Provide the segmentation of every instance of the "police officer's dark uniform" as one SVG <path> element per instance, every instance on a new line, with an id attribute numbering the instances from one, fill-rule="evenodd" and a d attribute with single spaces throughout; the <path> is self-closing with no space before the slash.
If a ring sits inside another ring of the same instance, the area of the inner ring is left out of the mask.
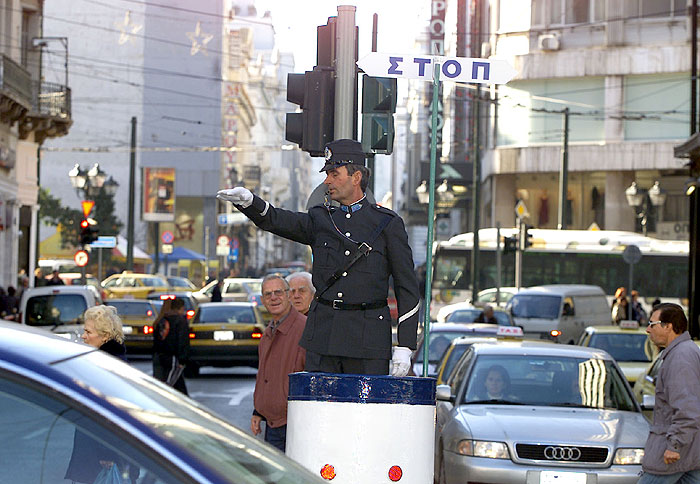
<path id="1" fill-rule="evenodd" d="M 326 287 L 333 274 L 340 270 L 339 277 L 324 293 L 317 296 L 311 304 L 305 329 L 299 344 L 307 350 L 306 369 L 312 371 L 370 374 L 387 374 L 392 356 L 391 316 L 387 303 L 389 277 L 392 276 L 398 307 L 398 345 L 412 349 L 416 348 L 419 300 L 418 284 L 414 271 L 412 253 L 403 221 L 395 212 L 367 201 L 364 197 L 351 206 L 332 206 L 327 199 L 325 204 L 311 207 L 307 213 L 293 212 L 276 208 L 255 195 L 249 208 L 238 208 L 259 227 L 280 236 L 311 246 L 313 253 L 313 284 L 319 291 Z M 326 150 L 326 162 L 321 172 L 352 163 L 364 165 L 364 155 L 358 142 L 350 140 L 338 140 L 328 144 Z M 364 241 L 372 248 L 346 271 L 341 271 Z"/>

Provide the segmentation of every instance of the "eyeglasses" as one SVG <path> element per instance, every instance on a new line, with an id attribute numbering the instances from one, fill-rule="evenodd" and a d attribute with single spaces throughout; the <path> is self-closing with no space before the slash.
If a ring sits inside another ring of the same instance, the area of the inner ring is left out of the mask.
<path id="1" fill-rule="evenodd" d="M 659 321 L 649 321 L 647 327 L 650 328 L 658 324 L 662 324 L 665 322 Z"/>
<path id="2" fill-rule="evenodd" d="M 278 290 L 264 292 L 263 295 L 262 293 L 263 298 L 270 299 L 273 295 L 277 297 L 282 297 L 285 293 L 289 291 L 288 289 L 283 289 L 285 290 L 278 289 Z"/>

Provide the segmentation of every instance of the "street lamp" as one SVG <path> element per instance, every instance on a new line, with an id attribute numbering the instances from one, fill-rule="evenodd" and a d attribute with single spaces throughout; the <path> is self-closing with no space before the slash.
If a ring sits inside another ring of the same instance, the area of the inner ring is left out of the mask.
<path id="1" fill-rule="evenodd" d="M 649 217 L 653 217 L 653 209 L 664 205 L 666 198 L 666 193 L 660 186 L 657 180 L 650 189 L 639 188 L 635 181 L 624 191 L 629 205 L 634 208 L 641 211 L 636 217 L 640 219 L 643 235 L 647 235 Z"/>

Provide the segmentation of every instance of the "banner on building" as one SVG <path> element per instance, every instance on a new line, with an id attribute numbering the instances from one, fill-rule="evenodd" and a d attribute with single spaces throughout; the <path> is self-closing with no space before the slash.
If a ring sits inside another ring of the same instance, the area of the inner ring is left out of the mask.
<path id="1" fill-rule="evenodd" d="M 149 222 L 173 222 L 175 219 L 175 168 L 149 167 L 143 167 L 143 192 L 142 205 L 143 209 L 142 220 Z"/>

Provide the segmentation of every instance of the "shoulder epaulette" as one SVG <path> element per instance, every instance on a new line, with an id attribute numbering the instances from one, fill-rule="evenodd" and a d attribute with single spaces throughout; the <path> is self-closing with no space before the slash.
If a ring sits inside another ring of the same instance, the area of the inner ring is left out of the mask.
<path id="1" fill-rule="evenodd" d="M 394 216 L 399 216 L 395 212 L 390 209 L 387 208 L 377 204 L 371 204 L 371 207 L 378 211 Z"/>

